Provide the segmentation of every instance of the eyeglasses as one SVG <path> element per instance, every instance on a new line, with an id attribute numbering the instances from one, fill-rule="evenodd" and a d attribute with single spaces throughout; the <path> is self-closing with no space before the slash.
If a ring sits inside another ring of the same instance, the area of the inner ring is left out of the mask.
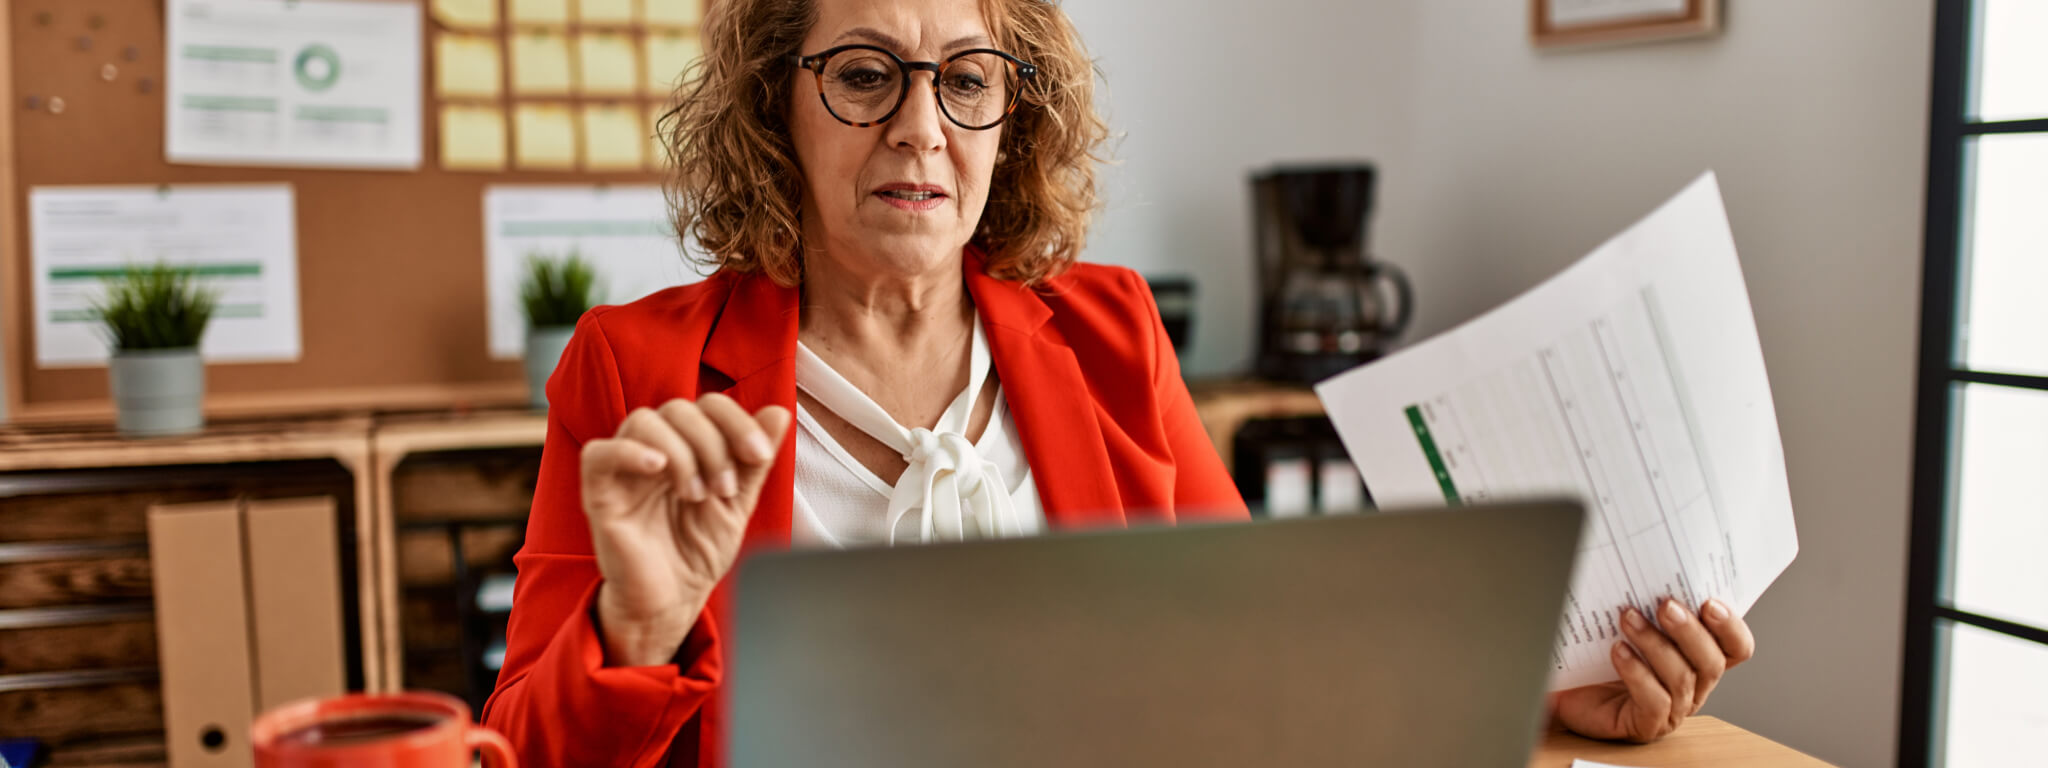
<path id="1" fill-rule="evenodd" d="M 860 128 L 878 125 L 894 117 L 907 98 L 912 71 L 933 72 L 932 87 L 942 112 L 952 123 L 969 130 L 986 130 L 1000 124 L 1015 109 L 1026 81 L 1037 74 L 1037 68 L 1010 54 L 991 49 L 972 49 L 952 55 L 942 62 L 906 62 L 891 52 L 872 45 L 856 44 L 836 47 L 814 55 L 790 57 L 795 66 L 813 72 L 821 99 L 830 114 L 843 123 Z"/>

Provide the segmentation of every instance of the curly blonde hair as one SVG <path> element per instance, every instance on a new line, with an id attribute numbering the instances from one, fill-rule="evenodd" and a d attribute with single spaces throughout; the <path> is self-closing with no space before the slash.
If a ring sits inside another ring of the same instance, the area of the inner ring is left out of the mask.
<path id="1" fill-rule="evenodd" d="M 708 254 L 699 260 L 711 269 L 764 273 L 781 285 L 796 286 L 802 279 L 800 212 L 802 181 L 785 114 L 795 68 L 789 61 L 815 21 L 814 0 L 719 0 L 711 5 L 703 27 L 704 59 L 684 73 L 675 92 L 675 106 L 657 125 L 673 171 L 666 191 L 678 235 L 690 234 Z M 988 253 L 987 274 L 1033 286 L 1062 272 L 1078 259 L 1097 200 L 1096 169 L 1109 130 L 1093 106 L 1095 68 L 1070 21 L 1053 0 L 979 0 L 996 45 L 1037 66 L 1038 74 L 1028 82 L 1018 109 L 1005 121 L 987 204 L 972 240 Z"/>

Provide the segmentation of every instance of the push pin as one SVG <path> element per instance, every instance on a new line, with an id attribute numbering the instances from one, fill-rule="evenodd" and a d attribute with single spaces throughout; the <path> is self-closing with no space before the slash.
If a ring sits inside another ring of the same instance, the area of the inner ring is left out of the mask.
<path id="1" fill-rule="evenodd" d="M 36 23 L 40 26 L 50 26 L 53 21 L 53 17 L 51 13 L 47 11 L 41 11 L 36 14 L 35 19 Z"/>
<path id="2" fill-rule="evenodd" d="M 146 77 L 138 79 L 137 86 L 138 93 L 147 94 L 153 90 L 153 79 Z"/>
<path id="3" fill-rule="evenodd" d="M 98 14 L 94 14 L 88 18 L 88 28 L 94 30 L 100 30 L 104 25 L 104 18 Z"/>
<path id="4" fill-rule="evenodd" d="M 125 61 L 132 62 L 136 61 L 139 57 L 139 49 L 135 46 L 131 45 L 125 47 L 123 51 L 122 56 Z"/>
<path id="5" fill-rule="evenodd" d="M 118 77 L 118 68 L 113 63 L 105 63 L 100 71 L 100 76 L 103 81 L 112 82 Z"/>
<path id="6" fill-rule="evenodd" d="M 42 98 L 37 95 L 28 95 L 24 101 L 24 107 L 29 110 L 38 110 L 42 108 Z"/>
<path id="7" fill-rule="evenodd" d="M 59 97 L 51 97 L 48 101 L 47 108 L 50 113 L 54 115 L 61 115 L 65 110 L 65 102 L 63 98 Z"/>
<path id="8" fill-rule="evenodd" d="M 92 38 L 87 36 L 79 36 L 76 43 L 78 51 L 91 51 L 93 44 Z"/>

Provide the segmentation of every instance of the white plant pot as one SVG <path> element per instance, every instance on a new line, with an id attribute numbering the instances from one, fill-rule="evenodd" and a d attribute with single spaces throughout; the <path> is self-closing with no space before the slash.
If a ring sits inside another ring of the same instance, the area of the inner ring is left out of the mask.
<path id="1" fill-rule="evenodd" d="M 121 434 L 129 436 L 161 436 L 195 433 L 203 427 L 204 365 L 196 346 L 176 349 L 117 351 L 109 360 L 111 392 L 116 405 L 116 427 Z"/>
<path id="2" fill-rule="evenodd" d="M 527 332 L 524 363 L 530 393 L 529 402 L 533 409 L 544 411 L 548 408 L 546 384 L 557 365 L 576 328 L 570 325 L 533 328 Z"/>

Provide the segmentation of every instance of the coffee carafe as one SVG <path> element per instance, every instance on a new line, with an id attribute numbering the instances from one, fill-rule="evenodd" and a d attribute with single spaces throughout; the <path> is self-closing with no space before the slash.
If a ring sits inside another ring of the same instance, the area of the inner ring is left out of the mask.
<path id="1" fill-rule="evenodd" d="M 1281 166 L 1252 176 L 1260 303 L 1258 375 L 1269 380 L 1313 383 L 1385 354 L 1407 326 L 1413 314 L 1412 288 L 1405 274 L 1392 265 L 1372 259 L 1368 245 L 1368 224 L 1375 190 L 1376 170 L 1371 165 Z"/>

